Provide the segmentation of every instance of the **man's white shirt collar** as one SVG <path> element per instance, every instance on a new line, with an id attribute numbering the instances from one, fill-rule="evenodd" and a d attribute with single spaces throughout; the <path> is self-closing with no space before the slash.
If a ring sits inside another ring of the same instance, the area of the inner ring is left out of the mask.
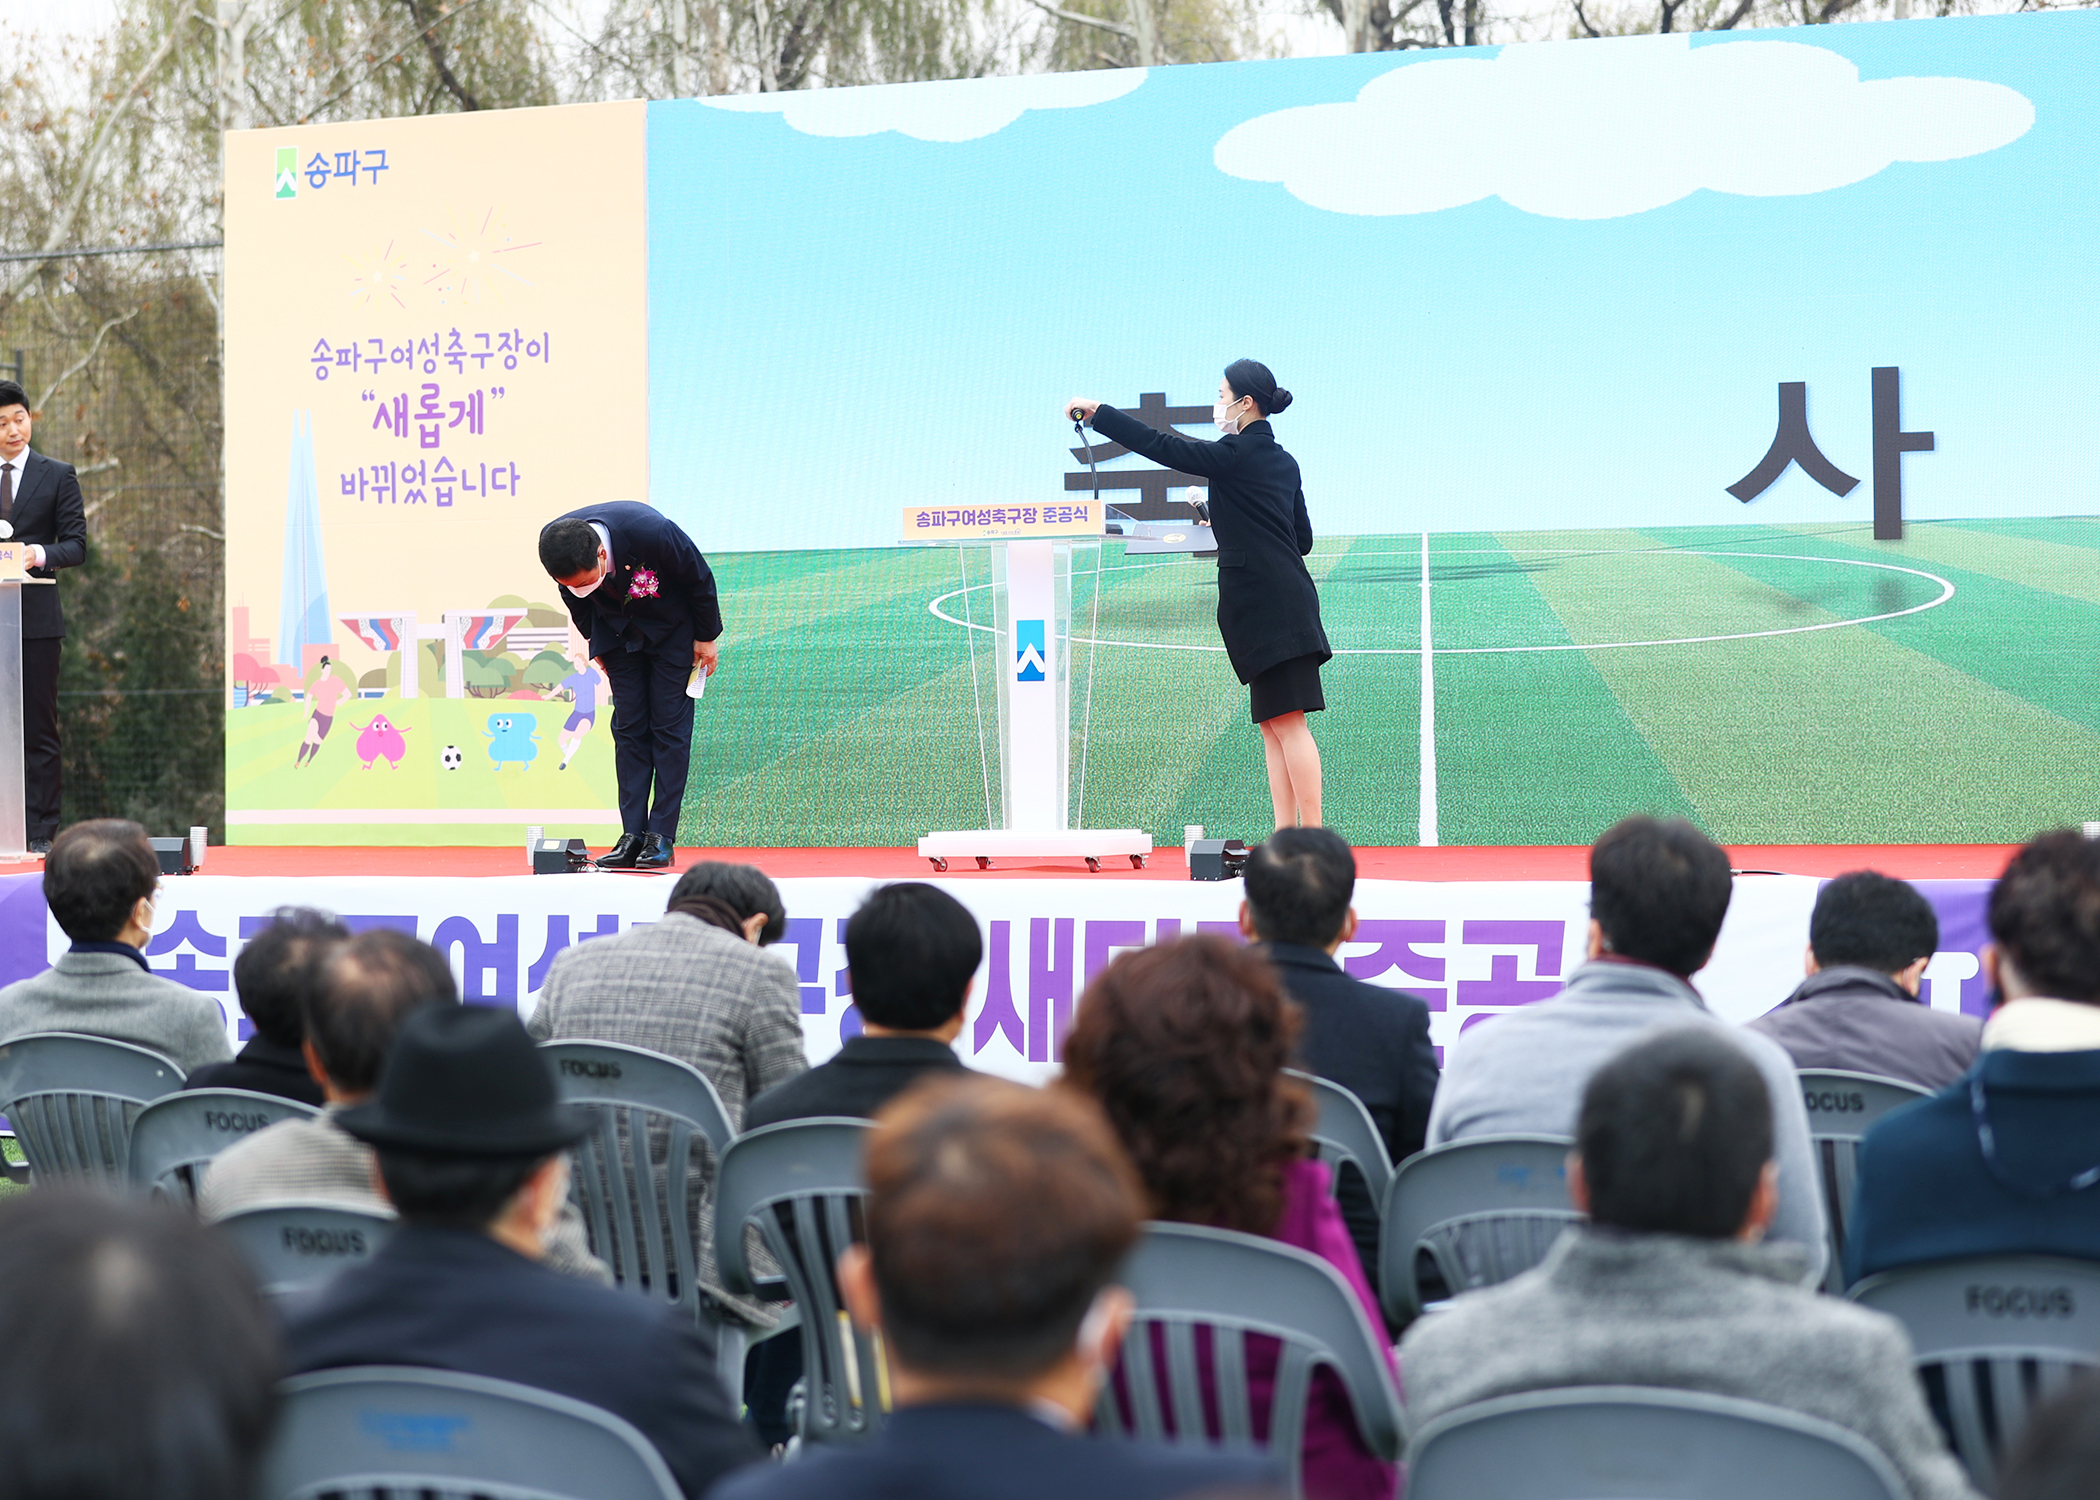
<path id="1" fill-rule="evenodd" d="M 597 535 L 606 552 L 608 563 L 608 572 L 616 570 L 617 564 L 614 557 L 609 529 L 604 525 L 595 521 L 587 522 Z"/>

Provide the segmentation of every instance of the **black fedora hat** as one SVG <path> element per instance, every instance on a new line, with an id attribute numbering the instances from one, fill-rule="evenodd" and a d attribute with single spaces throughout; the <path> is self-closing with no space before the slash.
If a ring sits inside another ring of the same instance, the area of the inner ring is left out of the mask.
<path id="1" fill-rule="evenodd" d="M 550 1154 L 574 1143 L 590 1128 L 590 1116 L 560 1102 L 554 1073 L 512 1010 L 477 1005 L 420 1008 L 403 1025 L 385 1065 L 374 1100 L 341 1112 L 337 1122 L 352 1136 L 374 1146 L 466 1156 L 523 1156 Z"/>

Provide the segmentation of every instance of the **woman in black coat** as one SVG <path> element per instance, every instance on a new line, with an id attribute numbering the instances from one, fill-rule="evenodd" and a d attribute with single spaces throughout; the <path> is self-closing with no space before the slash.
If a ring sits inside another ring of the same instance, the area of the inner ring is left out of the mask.
<path id="1" fill-rule="evenodd" d="M 1333 655 L 1321 624 L 1317 589 L 1302 559 L 1314 544 L 1297 463 L 1276 441 L 1268 418 L 1289 406 L 1292 394 L 1278 387 L 1266 366 L 1244 358 L 1226 368 L 1213 414 L 1223 438 L 1204 442 L 1153 429 L 1108 405 L 1086 400 L 1067 402 L 1067 415 L 1082 417 L 1102 435 L 1160 464 L 1210 479 L 1210 515 L 1218 550 L 1218 626 L 1235 673 L 1250 689 L 1252 718 L 1261 731 L 1277 828 L 1321 825 L 1321 762 L 1305 714 L 1325 708 L 1319 669 Z"/>

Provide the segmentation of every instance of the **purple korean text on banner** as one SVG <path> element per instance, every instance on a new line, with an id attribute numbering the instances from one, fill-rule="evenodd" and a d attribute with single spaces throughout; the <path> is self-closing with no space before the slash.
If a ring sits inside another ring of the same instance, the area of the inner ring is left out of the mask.
<path id="1" fill-rule="evenodd" d="M 48 909 L 41 892 L 41 873 L 0 876 L 0 986 L 33 976 L 50 967 L 46 954 Z"/>
<path id="2" fill-rule="evenodd" d="M 1947 880 L 1913 882 L 1936 911 L 1941 928 L 1937 954 L 1926 978 L 1927 1004 L 1938 998 L 1930 991 L 1940 984 L 1959 983 L 1960 1013 L 1986 1019 L 1990 1012 L 1989 984 L 1981 965 L 1982 950 L 1991 940 L 1987 925 L 1987 904 L 1994 881 Z"/>

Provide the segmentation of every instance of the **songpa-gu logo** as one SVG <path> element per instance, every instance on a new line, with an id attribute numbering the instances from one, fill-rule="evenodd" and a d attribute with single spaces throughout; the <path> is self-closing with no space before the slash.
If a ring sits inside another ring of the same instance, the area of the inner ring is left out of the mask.
<path id="1" fill-rule="evenodd" d="M 282 147 L 276 149 L 276 164 L 274 197 L 279 200 L 296 198 L 298 185 L 298 165 L 296 148 Z"/>
<path id="2" fill-rule="evenodd" d="M 1046 621 L 1042 619 L 1018 619 L 1013 622 L 1015 656 L 1014 679 L 1015 683 L 1033 683 L 1046 681 L 1048 668 L 1047 655 Z"/>

